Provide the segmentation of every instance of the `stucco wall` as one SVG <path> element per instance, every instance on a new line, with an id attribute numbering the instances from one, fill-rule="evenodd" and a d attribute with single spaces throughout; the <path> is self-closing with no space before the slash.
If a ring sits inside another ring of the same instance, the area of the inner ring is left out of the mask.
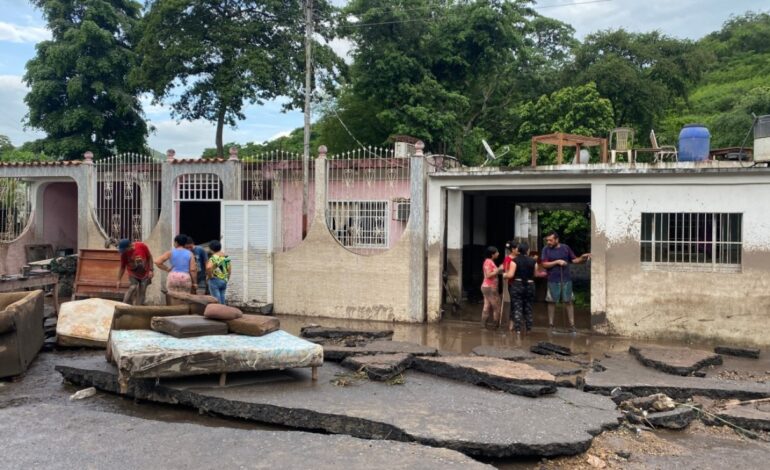
<path id="1" fill-rule="evenodd" d="M 52 245 L 54 249 L 65 248 L 77 249 L 78 225 L 78 198 L 77 184 L 73 183 L 51 183 L 46 186 L 43 193 L 43 218 L 37 223 L 42 223 L 43 242 Z"/>
<path id="2" fill-rule="evenodd" d="M 606 184 L 597 186 L 592 193 L 595 229 L 592 246 L 604 248 L 604 252 L 592 262 L 593 286 L 604 283 L 605 302 L 592 305 L 592 312 L 604 312 L 607 321 L 596 326 L 612 333 L 637 337 L 710 339 L 744 343 L 770 344 L 770 249 L 770 216 L 764 202 L 770 198 L 770 181 L 752 183 L 735 179 L 731 181 L 692 181 L 681 180 L 651 184 Z M 663 270 L 643 270 L 640 258 L 641 216 L 642 212 L 738 212 L 743 214 L 743 264 L 741 273 L 675 272 Z"/>

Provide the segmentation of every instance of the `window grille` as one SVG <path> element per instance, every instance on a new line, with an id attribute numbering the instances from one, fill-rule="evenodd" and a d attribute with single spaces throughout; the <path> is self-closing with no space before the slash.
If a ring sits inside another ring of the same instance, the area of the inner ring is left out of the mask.
<path id="1" fill-rule="evenodd" d="M 26 228 L 30 220 L 31 208 L 31 186 L 28 182 L 22 181 L 16 178 L 0 178 L 0 242 L 10 242 L 16 240 L 23 232 Z"/>
<path id="2" fill-rule="evenodd" d="M 343 246 L 351 248 L 388 248 L 388 240 L 389 213 L 387 201 L 328 201 L 327 224 L 337 239 Z"/>
<path id="3" fill-rule="evenodd" d="M 643 213 L 641 223 L 641 260 L 643 268 L 652 269 L 660 268 L 667 270 L 728 272 L 740 272 L 742 260 L 742 214 L 738 213 Z"/>
<path id="4" fill-rule="evenodd" d="M 214 174 L 186 174 L 178 177 L 177 184 L 177 201 L 209 201 L 222 200 L 222 184 L 218 176 Z"/>

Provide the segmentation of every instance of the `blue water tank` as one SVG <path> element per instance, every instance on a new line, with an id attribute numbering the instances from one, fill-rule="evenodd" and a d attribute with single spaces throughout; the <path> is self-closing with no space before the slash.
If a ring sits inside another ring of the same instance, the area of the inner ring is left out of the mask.
<path id="1" fill-rule="evenodd" d="M 678 161 L 700 161 L 708 159 L 710 150 L 710 134 L 707 128 L 702 124 L 688 124 L 683 127 L 679 135 Z"/>

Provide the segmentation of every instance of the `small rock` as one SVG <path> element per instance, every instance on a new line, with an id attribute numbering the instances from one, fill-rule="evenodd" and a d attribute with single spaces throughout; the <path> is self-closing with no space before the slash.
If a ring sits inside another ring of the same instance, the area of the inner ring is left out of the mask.
<path id="1" fill-rule="evenodd" d="M 631 455 L 632 455 L 630 451 L 620 450 L 618 451 L 616 451 L 616 455 L 626 460 L 630 459 Z"/>
<path id="2" fill-rule="evenodd" d="M 88 398 L 93 397 L 96 393 L 96 388 L 92 387 L 80 390 L 69 397 L 69 400 L 79 400 Z"/>
<path id="3" fill-rule="evenodd" d="M 696 416 L 696 410 L 690 407 L 678 407 L 673 410 L 646 414 L 646 422 L 657 428 L 663 427 L 669 429 L 682 429 L 688 426 Z"/>
<path id="4" fill-rule="evenodd" d="M 695 377 L 703 378 L 706 377 L 706 372 L 704 371 L 694 371 L 692 375 Z"/>
<path id="5" fill-rule="evenodd" d="M 606 353 L 603 354 L 605 358 L 611 359 L 613 357 L 610 354 Z"/>
<path id="6" fill-rule="evenodd" d="M 586 461 L 591 467 L 601 469 L 606 468 L 607 465 L 605 461 L 600 458 L 593 455 L 589 454 L 586 460 Z"/>
<path id="7" fill-rule="evenodd" d="M 620 407 L 621 409 L 638 411 L 638 412 L 654 410 L 655 411 L 667 411 L 672 410 L 676 407 L 676 403 L 671 398 L 664 394 L 660 394 L 660 393 L 644 397 L 635 397 L 621 403 Z"/>
<path id="8" fill-rule="evenodd" d="M 402 373 L 411 364 L 411 356 L 404 354 L 381 354 L 383 355 L 359 356 L 352 356 L 343 360 L 341 364 L 344 367 L 365 372 L 370 380 L 383 381 L 387 381 L 392 379 Z"/>
<path id="9" fill-rule="evenodd" d="M 717 346 L 714 350 L 715 353 L 720 354 L 740 357 L 744 357 L 749 358 L 758 359 L 760 354 L 760 350 L 756 348 L 746 348 L 727 346 Z"/>

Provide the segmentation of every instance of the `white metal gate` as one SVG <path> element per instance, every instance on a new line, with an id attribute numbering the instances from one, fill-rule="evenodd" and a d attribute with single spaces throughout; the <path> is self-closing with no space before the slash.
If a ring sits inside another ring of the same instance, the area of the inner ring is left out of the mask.
<path id="1" fill-rule="evenodd" d="M 223 250 L 231 257 L 232 270 L 226 293 L 226 298 L 229 304 L 257 307 L 272 303 L 273 299 L 272 231 L 273 227 L 273 203 L 269 201 L 222 201 L 221 224 Z"/>

